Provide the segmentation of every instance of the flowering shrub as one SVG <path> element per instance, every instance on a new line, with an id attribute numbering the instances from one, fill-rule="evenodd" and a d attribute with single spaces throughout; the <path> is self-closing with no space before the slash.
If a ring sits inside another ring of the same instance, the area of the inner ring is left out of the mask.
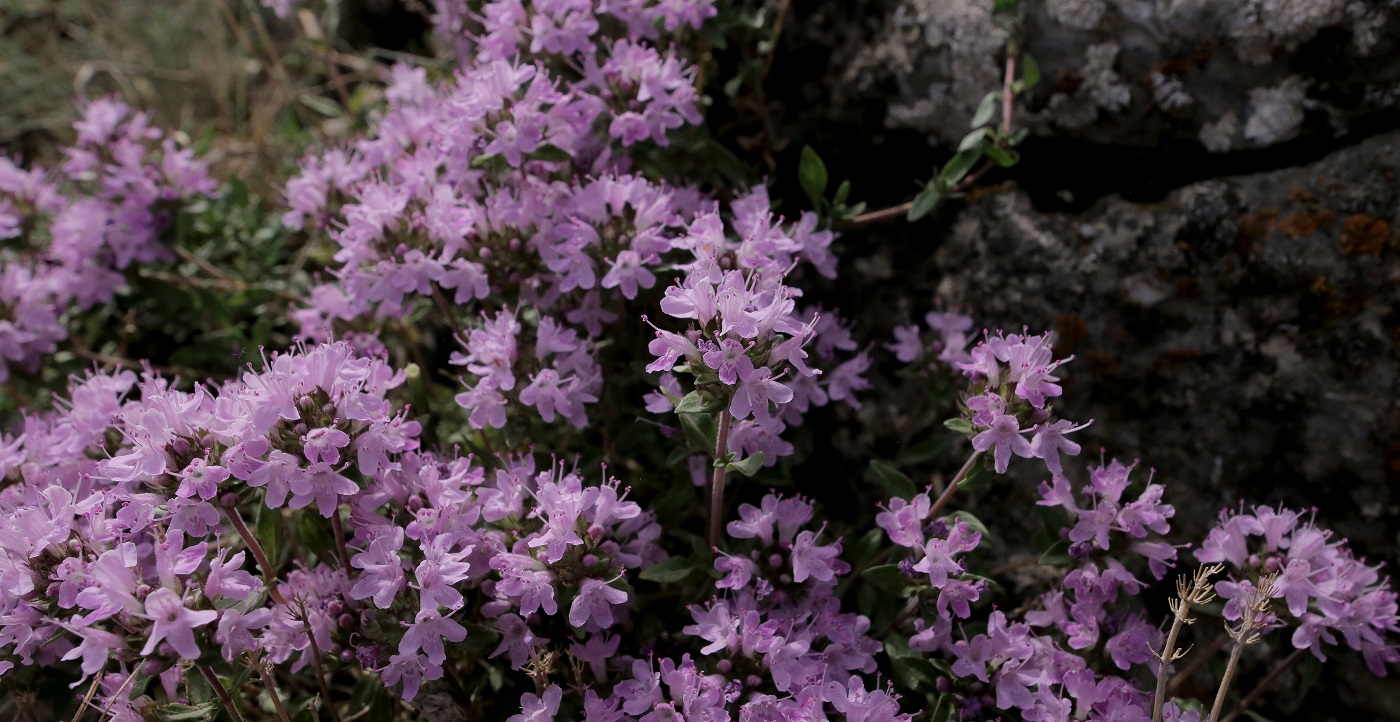
<path id="1" fill-rule="evenodd" d="M 215 186 L 203 162 L 159 129 L 150 126 L 148 117 L 115 100 L 102 99 L 88 103 L 75 127 L 77 143 L 64 150 L 65 161 L 56 172 L 22 168 L 12 160 L 0 157 L 0 277 L 0 382 L 8 378 L 14 368 L 33 374 L 45 355 L 53 353 L 68 336 L 64 315 L 71 310 L 82 311 L 106 302 L 124 282 L 123 269 L 169 256 L 169 250 L 159 242 L 160 233 L 170 224 L 173 206 L 183 200 L 211 194 Z"/>
<path id="2" fill-rule="evenodd" d="M 847 528 L 804 495 L 789 463 L 803 452 L 793 438 L 815 406 L 860 407 L 880 357 L 834 312 L 806 299 L 816 280 L 839 276 L 829 218 L 777 216 L 763 185 L 728 195 L 656 172 L 642 157 L 664 151 L 677 127 L 703 121 L 688 40 L 717 9 L 707 2 L 440 3 L 435 26 L 461 64 L 450 79 L 400 65 L 392 71 L 383 108 L 362 138 L 309 153 L 285 188 L 285 223 L 319 244 L 325 273 L 291 311 L 303 343 L 266 354 L 235 378 L 192 384 L 154 370 L 92 370 L 0 439 L 0 674 L 15 710 L 116 719 L 577 719 L 595 722 L 978 719 L 1218 720 L 1246 648 L 1285 628 L 1297 658 L 1345 643 L 1380 674 L 1399 660 L 1397 598 L 1388 581 L 1300 513 L 1267 506 L 1227 513 L 1193 553 L 1205 566 L 1182 582 L 1163 619 L 1160 583 L 1183 563 L 1167 486 L 1133 465 L 1105 458 L 1081 471 L 1077 423 L 1054 414 L 1065 364 L 1049 334 L 973 332 L 972 318 L 943 310 L 884 345 L 911 373 L 958 389 L 946 432 L 969 443 L 961 470 L 922 491 L 893 464 L 872 463 L 872 477 L 891 492 L 866 528 Z M 156 156 L 142 117 L 115 103 L 93 103 L 64 171 L 75 184 L 104 179 L 65 197 L 39 172 L 4 166 L 0 226 L 52 241 L 4 257 L 4 276 L 30 295 L 5 307 L 6 361 L 33 365 L 63 337 L 60 312 L 90 307 L 119 288 L 122 267 L 162 257 L 160 204 L 214 191 L 197 160 L 167 141 Z M 1035 579 L 1011 587 L 1013 566 L 995 566 L 997 538 L 957 494 L 1010 471 L 1015 458 L 1036 460 L 1039 505 L 1056 517 Z M 1168 683 L 1192 611 L 1223 617 L 1220 647 L 1234 643 L 1212 712 Z M 61 692 L 40 703 L 27 690 L 57 684 Z M 774 488 L 728 487 L 738 474 Z"/>

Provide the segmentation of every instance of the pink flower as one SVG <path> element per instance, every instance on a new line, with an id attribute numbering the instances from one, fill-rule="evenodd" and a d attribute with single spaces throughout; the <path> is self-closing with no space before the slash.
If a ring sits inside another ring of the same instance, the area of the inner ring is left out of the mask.
<path id="1" fill-rule="evenodd" d="M 139 654 L 146 657 L 154 652 L 158 643 L 164 640 L 183 658 L 193 660 L 199 657 L 200 651 L 194 639 L 193 630 L 216 620 L 219 612 L 211 610 L 191 610 L 185 607 L 182 598 L 172 590 L 163 587 L 153 591 L 146 597 L 144 617 L 152 620 L 154 624 L 146 643 Z"/>
<path id="2" fill-rule="evenodd" d="M 994 456 L 996 473 L 1005 474 L 1012 453 L 1028 459 L 1032 456 L 1030 443 L 1022 436 L 1018 421 L 1012 416 L 1004 414 L 993 421 L 990 428 L 980 433 L 972 439 L 973 448 L 980 452 L 984 452 L 995 447 Z"/>
<path id="3" fill-rule="evenodd" d="M 569 623 L 576 627 L 584 627 L 590 623 L 600 629 L 610 628 L 615 622 L 612 606 L 626 604 L 628 596 L 625 591 L 612 587 L 607 582 L 593 578 L 585 578 L 580 585 L 578 593 L 570 609 L 569 616 Z"/>

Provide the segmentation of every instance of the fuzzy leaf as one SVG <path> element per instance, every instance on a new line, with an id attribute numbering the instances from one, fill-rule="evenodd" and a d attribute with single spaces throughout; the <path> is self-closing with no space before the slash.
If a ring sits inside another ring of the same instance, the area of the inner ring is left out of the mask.
<path id="1" fill-rule="evenodd" d="M 707 413 L 678 413 L 677 417 L 687 442 L 694 448 L 707 453 L 712 452 L 716 445 L 716 428 L 714 417 Z"/>
<path id="2" fill-rule="evenodd" d="M 971 435 L 975 430 L 971 423 L 962 418 L 953 418 L 944 421 L 943 425 L 947 428 L 960 434 L 967 435 Z"/>
<path id="3" fill-rule="evenodd" d="M 562 163 L 571 161 L 574 157 L 563 149 L 551 144 L 543 144 L 536 148 L 536 150 L 530 153 L 528 157 L 532 160 Z"/>
<path id="4" fill-rule="evenodd" d="M 208 702 L 197 705 L 189 705 L 173 703 L 158 706 L 153 710 L 154 718 L 163 722 L 190 722 L 196 720 L 211 720 L 214 713 L 218 710 L 219 706 L 217 702 Z"/>
<path id="5" fill-rule="evenodd" d="M 1035 86 L 1041 78 L 1041 71 L 1038 62 L 1028 53 L 1024 53 L 1022 57 L 1022 80 L 1024 88 L 1029 88 Z"/>
<path id="6" fill-rule="evenodd" d="M 927 215 L 935 209 L 940 199 L 940 195 L 935 185 L 931 184 L 915 197 L 907 216 L 907 220 L 911 222 L 916 221 Z"/>
<path id="7" fill-rule="evenodd" d="M 699 413 L 703 412 L 706 404 L 698 391 L 692 391 L 682 398 L 676 407 L 677 414 L 686 414 Z"/>
<path id="8" fill-rule="evenodd" d="M 803 146 L 799 163 L 799 179 L 801 186 L 815 209 L 820 209 L 829 180 L 827 170 L 824 163 L 816 151 L 809 146 Z"/>
<path id="9" fill-rule="evenodd" d="M 970 123 L 971 128 L 979 128 L 985 125 L 991 120 L 997 109 L 997 106 L 1000 100 L 1001 91 L 993 91 L 985 95 L 978 107 Z"/>
<path id="10" fill-rule="evenodd" d="M 876 459 L 871 461 L 864 475 L 866 481 L 875 484 L 888 496 L 909 500 L 917 493 L 916 486 L 911 479 L 888 462 Z"/>
<path id="11" fill-rule="evenodd" d="M 740 461 L 728 462 L 727 467 L 747 477 L 752 477 L 761 467 L 765 460 L 765 454 L 761 451 L 757 451 Z"/>
<path id="12" fill-rule="evenodd" d="M 900 571 L 897 564 L 886 564 L 869 568 L 861 574 L 861 578 L 883 591 L 902 595 L 911 585 L 912 581 Z"/>
<path id="13" fill-rule="evenodd" d="M 1069 541 L 1062 540 L 1057 542 L 1044 552 L 1038 563 L 1043 566 L 1066 566 L 1070 564 L 1072 560 L 1068 553 L 1069 547 Z"/>
<path id="14" fill-rule="evenodd" d="M 665 584 L 679 582 L 696 570 L 690 558 L 684 557 L 671 557 L 642 571 L 639 576 L 645 580 Z"/>
<path id="15" fill-rule="evenodd" d="M 989 531 L 984 523 L 974 515 L 965 511 L 960 510 L 953 512 L 950 516 L 957 520 L 968 524 L 971 529 L 981 534 L 983 542 L 987 542 L 991 541 L 991 536 Z"/>

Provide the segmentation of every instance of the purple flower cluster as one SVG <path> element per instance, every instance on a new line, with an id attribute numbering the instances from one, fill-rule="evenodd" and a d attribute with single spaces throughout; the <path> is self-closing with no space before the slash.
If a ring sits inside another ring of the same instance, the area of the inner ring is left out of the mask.
<path id="1" fill-rule="evenodd" d="M 1400 630 L 1400 610 L 1389 577 L 1382 577 L 1379 568 L 1354 557 L 1344 540 L 1333 540 L 1329 531 L 1317 527 L 1306 514 L 1281 507 L 1256 506 L 1252 511 L 1224 511 L 1194 556 L 1203 563 L 1227 563 L 1232 577 L 1216 583 L 1216 592 L 1226 602 L 1225 619 L 1238 620 L 1261 575 L 1275 574 L 1274 597 L 1279 600 L 1265 629 L 1296 625 L 1291 638 L 1293 647 L 1310 650 L 1319 660 L 1325 659 L 1323 645 L 1337 645 L 1340 640 L 1361 654 L 1376 675 L 1385 675 L 1387 665 L 1400 662 L 1400 653 L 1385 637 Z"/>
<path id="2" fill-rule="evenodd" d="M 490 472 L 469 458 L 445 458 L 417 451 L 419 425 L 392 410 L 384 395 L 404 378 L 377 360 L 355 357 L 347 344 L 339 343 L 272 358 L 265 369 L 216 389 L 172 390 L 159 378 L 138 379 L 131 372 L 93 376 L 74 387 L 71 399 L 54 414 L 29 417 L 23 436 L 0 441 L 0 471 L 10 483 L 0 496 L 3 598 L 0 608 L 1 672 L 18 663 L 48 665 L 80 658 L 84 677 L 102 673 L 113 663 L 154 674 L 179 673 L 179 659 L 199 660 L 211 649 L 230 662 L 250 652 L 293 669 L 352 660 L 377 671 L 411 700 L 423 681 L 440 678 L 448 644 L 463 642 L 467 629 L 455 618 L 469 606 L 493 624 L 500 641 L 491 656 L 504 655 L 519 669 L 548 638 L 538 627 L 566 618 L 584 655 L 596 654 L 604 632 L 626 622 L 630 597 L 624 574 L 662 560 L 659 525 L 613 482 L 587 486 L 578 474 L 558 467 L 537 474 L 531 457 L 510 458 Z M 242 517 L 257 514 L 259 530 L 291 522 L 322 529 L 332 546 L 293 553 L 292 567 L 273 578 L 266 543 L 277 535 L 250 538 Z M 255 568 L 246 549 L 231 553 L 230 541 L 254 550 Z M 342 538 L 342 507 L 353 536 Z M 386 612 L 404 621 L 383 627 Z"/>
<path id="3" fill-rule="evenodd" d="M 1160 644 L 1160 633 L 1141 611 L 1130 611 L 1125 602 L 1146 587 L 1110 550 L 1112 542 L 1124 538 L 1153 565 L 1154 577 L 1166 572 L 1155 565 L 1174 558 L 1175 548 L 1158 541 L 1142 541 L 1151 533 L 1164 534 L 1174 509 L 1160 502 L 1161 486 L 1149 484 L 1134 501 L 1122 503 L 1132 469 L 1116 461 L 1090 470 L 1091 481 L 1081 491 L 1089 507 L 1113 511 L 1101 515 L 1089 514 L 1077 504 L 1063 476 L 1042 487 L 1042 504 L 1064 506 L 1075 514 L 1075 524 L 1061 531 L 1067 541 L 1079 539 L 1070 554 L 1080 562 L 1019 621 L 998 610 L 988 616 L 985 633 L 960 632 L 960 622 L 974 615 L 969 603 L 979 600 L 980 585 L 965 574 L 966 560 L 957 556 L 974 550 L 982 536 L 956 516 L 929 520 L 930 503 L 926 493 L 907 501 L 895 498 L 877 520 L 892 542 L 911 551 L 898 568 L 928 581 L 914 587 L 926 616 L 916 619 L 909 645 L 912 650 L 946 656 L 956 681 L 946 688 L 959 696 L 962 711 L 977 718 L 979 709 L 1015 710 L 1022 720 L 1044 721 L 1074 718 L 1097 720 L 1150 720 L 1151 697 L 1131 674 L 1156 664 L 1151 648 Z M 1168 719 L 1197 719 L 1192 715 L 1169 708 Z M 1109 660 L 1115 672 L 1095 669 L 1095 659 Z"/>
<path id="4" fill-rule="evenodd" d="M 890 350 L 899 362 L 906 364 L 914 364 L 921 361 L 931 364 L 937 362 L 947 366 L 953 366 L 972 360 L 966 349 L 971 339 L 968 332 L 973 328 L 973 320 L 970 316 L 950 311 L 932 311 L 925 315 L 925 324 L 932 333 L 928 335 L 916 325 L 902 325 L 894 329 L 895 340 L 886 344 L 886 348 Z"/>
<path id="5" fill-rule="evenodd" d="M 963 401 L 964 419 L 970 424 L 972 444 L 977 452 L 992 452 L 996 473 L 1005 473 L 1012 455 L 1043 459 L 1051 474 L 1062 474 L 1061 454 L 1072 456 L 1079 454 L 1081 446 L 1065 437 L 1089 424 L 1076 426 L 1072 421 L 1055 418 L 1047 401 L 1064 393 L 1055 370 L 1074 357 L 1056 360 L 1053 355 L 1051 333 L 1033 337 L 1027 333 L 1006 335 L 999 332 L 978 343 L 968 354 L 968 360 L 956 364 L 971 380 L 974 388 Z M 957 328 L 963 324 L 955 318 L 946 322 Z M 944 338 L 959 338 L 957 330 Z"/>
<path id="6" fill-rule="evenodd" d="M 880 644 L 869 636 L 870 620 L 859 614 L 843 613 L 833 590 L 850 567 L 840 559 L 840 539 L 823 541 L 824 528 L 808 529 L 814 509 L 806 500 L 768 493 L 758 505 L 740 504 L 738 520 L 727 524 L 730 551 L 717 557 L 714 567 L 725 575 L 715 586 L 725 592 L 705 604 L 690 608 L 694 623 L 682 631 L 708 642 L 700 651 L 720 671 L 734 680 L 737 695 L 743 695 L 738 719 L 758 721 L 799 719 L 822 721 L 831 710 L 849 720 L 909 720 L 909 714 L 901 715 L 897 694 L 880 689 L 862 676 L 874 673 Z"/>
<path id="7" fill-rule="evenodd" d="M 76 142 L 63 150 L 66 160 L 57 170 L 27 169 L 0 156 L 0 241 L 12 240 L 0 247 L 0 382 L 8 378 L 12 367 L 30 372 L 68 336 L 64 314 L 106 303 L 125 281 L 122 271 L 135 263 L 145 263 L 170 257 L 169 250 L 158 239 L 178 201 L 212 193 L 215 187 L 202 162 L 149 122 L 148 117 L 113 99 L 99 99 L 86 104 L 81 119 L 75 122 Z"/>
<path id="8" fill-rule="evenodd" d="M 817 230 L 818 217 L 806 212 L 794 225 L 772 215 L 768 197 L 761 187 L 733 201 L 728 229 L 716 201 L 635 174 L 628 149 L 640 142 L 667 145 L 666 131 L 700 119 L 692 65 L 656 47 L 662 34 L 693 28 L 715 12 L 709 2 L 563 3 L 490 2 L 469 18 L 445 2 L 438 15 L 439 31 L 469 41 L 471 49 L 454 81 L 434 86 L 423 69 L 396 68 L 386 95 L 389 103 L 370 137 L 304 160 L 301 175 L 287 183 L 287 225 L 325 230 L 337 245 L 335 281 L 313 289 L 309 306 L 296 314 L 306 337 L 362 339 L 372 351 L 378 341 L 355 333 L 436 303 L 439 311 L 462 313 L 464 351 L 453 358 L 469 371 L 460 401 L 475 428 L 504 427 L 511 409 L 530 408 L 547 422 L 559 417 L 581 428 L 603 380 L 594 354 L 598 341 L 621 319 L 619 309 L 661 284 L 658 276 L 679 268 L 711 285 L 737 284 L 756 294 L 776 290 L 780 273 L 800 259 L 828 278 L 836 273 L 830 232 Z M 763 399 L 768 390 L 782 397 L 785 384 L 755 378 L 745 393 L 754 416 L 768 423 L 736 430 L 733 446 L 781 455 L 780 426 Z M 795 407 L 854 398 L 866 360 L 839 369 L 824 387 L 811 384 Z M 751 369 L 727 346 L 726 378 L 750 381 Z M 791 297 L 775 298 L 768 329 L 794 312 Z M 854 348 L 854 342 L 837 338 L 820 348 L 826 355 Z M 800 366 L 806 354 L 799 345 L 791 351 Z M 736 274 L 725 282 L 721 267 Z"/>
<path id="9" fill-rule="evenodd" d="M 333 267 L 294 316 L 306 341 L 227 382 L 183 386 L 152 372 L 91 373 L 0 439 L 0 683 L 40 668 L 61 673 L 109 718 L 126 722 L 203 713 L 190 678 L 243 693 L 260 682 L 271 707 L 287 689 L 298 704 L 346 705 L 345 689 L 420 712 L 448 697 L 481 706 L 487 719 L 605 722 L 909 722 L 923 705 L 932 719 L 1153 720 L 1152 677 L 1176 660 L 1141 595 L 1178 563 L 1163 484 L 1133 478 L 1135 465 L 1103 460 L 1076 486 L 1061 463 L 1081 450 L 1049 404 L 1064 393 L 1050 335 L 987 333 L 971 348 L 972 318 L 944 311 L 898 329 L 887 349 L 923 376 L 960 371 L 971 382 L 949 427 L 970 441 L 973 456 L 936 499 L 889 465 L 877 478 L 900 492 L 875 513 L 871 532 L 827 525 L 807 497 L 724 487 L 730 469 L 750 474 L 795 452 L 783 436 L 813 408 L 839 402 L 859 409 L 872 359 L 844 320 L 802 297 L 806 276 L 836 277 L 833 234 L 814 213 L 781 218 L 761 185 L 722 203 L 676 179 L 658 180 L 639 159 L 671 143 L 670 132 L 701 120 L 697 71 L 682 50 L 716 7 L 712 0 L 495 0 L 434 3 L 435 31 L 461 61 L 451 79 L 403 66 L 391 70 L 384 106 L 364 138 L 308 156 L 286 188 L 284 224 L 330 242 Z M 20 236 L 25 245 L 0 257 L 0 369 L 32 364 L 64 337 L 61 313 L 110 299 L 127 266 L 164 257 L 158 236 L 173 202 L 213 190 L 200 164 L 123 105 L 102 100 L 88 106 L 60 178 L 0 161 L 0 240 Z M 1215 585 L 1229 621 L 1259 611 L 1256 588 L 1272 586 L 1279 601 L 1250 632 L 1289 626 L 1298 651 L 1345 643 L 1381 674 L 1396 661 L 1400 614 L 1390 581 L 1296 511 L 1260 507 L 1224 514 L 1195 557 L 1232 565 L 1232 577 Z M 948 504 L 984 454 L 1004 474 L 1013 455 L 1045 461 L 1039 504 L 1068 514 L 1058 540 L 1007 606 L 1002 570 L 981 577 L 978 564 L 995 553 L 987 525 Z M 643 369 L 660 377 L 644 408 L 678 418 L 662 430 L 677 448 L 638 452 L 590 446 L 598 417 L 633 418 L 620 378 Z M 390 329 L 423 323 L 455 349 L 436 349 L 461 376 L 451 389 L 389 363 L 403 350 Z M 656 461 L 668 452 L 710 490 L 707 540 L 693 534 L 695 491 Z M 1188 703 L 1173 701 L 1160 710 L 1167 721 L 1200 722 Z M 608 459 L 596 477 L 571 459 Z M 450 445 L 463 438 L 483 443 L 469 456 Z M 291 0 L 263 0 L 281 15 Z"/>

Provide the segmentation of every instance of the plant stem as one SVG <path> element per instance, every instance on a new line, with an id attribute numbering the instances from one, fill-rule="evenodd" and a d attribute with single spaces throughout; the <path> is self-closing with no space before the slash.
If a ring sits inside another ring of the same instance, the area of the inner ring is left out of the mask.
<path id="1" fill-rule="evenodd" d="M 262 569 L 264 585 L 272 599 L 279 604 L 286 604 L 286 600 L 273 582 L 276 578 L 274 569 L 261 545 L 245 524 L 234 505 L 224 505 L 223 510 Z"/>
<path id="2" fill-rule="evenodd" d="M 333 532 L 339 558 L 343 568 L 348 576 L 351 572 L 351 565 L 348 553 L 343 526 L 338 507 L 331 517 Z"/>
<path id="3" fill-rule="evenodd" d="M 304 600 L 300 600 L 301 608 L 301 615 L 304 627 L 312 653 L 317 682 L 326 708 L 334 722 L 340 722 L 340 718 L 331 697 L 322 662 L 322 656 L 309 623 L 309 617 L 305 608 Z"/>
<path id="4" fill-rule="evenodd" d="M 105 720 L 112 707 L 126 690 L 127 686 L 131 683 L 141 667 L 137 666 L 129 675 L 120 686 L 108 699 L 108 701 L 99 714 L 99 720 Z"/>
<path id="5" fill-rule="evenodd" d="M 1198 653 L 1196 657 L 1173 676 L 1168 686 L 1169 691 L 1174 692 L 1193 674 L 1211 658 L 1223 648 L 1230 637 L 1226 634 L 1221 634 L 1209 645 Z"/>
<path id="6" fill-rule="evenodd" d="M 263 666 L 259 661 L 255 660 L 255 665 L 258 671 L 259 677 L 268 692 L 279 719 L 279 722 L 290 722 L 290 719 L 275 685 L 275 681 L 268 673 L 268 667 Z"/>
<path id="7" fill-rule="evenodd" d="M 1283 673 L 1297 664 L 1303 657 L 1306 649 L 1295 649 L 1293 653 L 1277 666 L 1273 671 L 1242 699 L 1234 710 L 1222 722 L 1233 722 L 1255 703 L 1258 699 Z"/>
<path id="8" fill-rule="evenodd" d="M 1156 690 L 1152 711 L 1152 722 L 1162 722 L 1168 682 L 1168 670 L 1170 661 L 1173 657 L 1178 637 L 1187 617 L 1190 604 L 1188 600 L 1184 600 L 1176 612 L 1173 623 L 1159 659 L 1159 666 Z"/>
<path id="9" fill-rule="evenodd" d="M 1007 46 L 1003 87 L 1002 124 L 1003 134 L 1009 136 L 1011 132 L 1011 125 L 1013 106 L 1013 87 L 1016 63 L 1017 49 L 1014 41 L 1009 41 Z"/>
<path id="10" fill-rule="evenodd" d="M 723 528 L 724 487 L 727 467 L 723 465 L 715 466 L 710 487 L 710 499 L 708 543 L 712 549 L 718 547 Z M 727 456 L 727 445 L 732 417 L 727 407 L 721 412 L 718 427 L 715 454 L 715 461 L 718 462 Z"/>
<path id="11" fill-rule="evenodd" d="M 432 285 L 432 298 L 435 305 L 447 321 L 454 334 L 454 338 L 458 338 L 461 342 L 465 342 L 467 338 L 463 329 L 458 322 L 446 297 L 439 286 L 435 282 Z"/>
<path id="12" fill-rule="evenodd" d="M 1219 715 L 1243 650 L 1246 645 L 1243 638 L 1236 639 L 1227 666 L 1221 679 L 1220 685 L 1207 722 L 1219 722 Z"/>
<path id="13" fill-rule="evenodd" d="M 945 489 L 931 509 L 925 520 L 933 519 L 949 502 L 954 492 L 970 471 L 982 452 L 974 451 Z M 881 553 L 873 557 L 858 569 L 852 576 L 857 577 L 870 568 L 882 564 L 888 560 L 899 547 L 891 546 L 885 548 Z"/>
<path id="14" fill-rule="evenodd" d="M 234 722 L 244 722 L 244 718 L 239 711 L 234 701 L 227 690 L 211 668 L 206 665 L 196 665 L 199 671 L 209 683 Z"/>
<path id="15" fill-rule="evenodd" d="M 970 472 L 975 463 L 979 459 L 982 452 L 974 451 L 930 509 L 927 519 L 935 519 L 948 504 L 952 496 L 962 482 Z"/>
<path id="16" fill-rule="evenodd" d="M 96 691 L 102 676 L 101 674 L 96 674 L 84 698 L 83 698 L 77 711 L 70 722 L 78 722 L 83 716 L 86 710 L 90 705 L 92 699 Z"/>

